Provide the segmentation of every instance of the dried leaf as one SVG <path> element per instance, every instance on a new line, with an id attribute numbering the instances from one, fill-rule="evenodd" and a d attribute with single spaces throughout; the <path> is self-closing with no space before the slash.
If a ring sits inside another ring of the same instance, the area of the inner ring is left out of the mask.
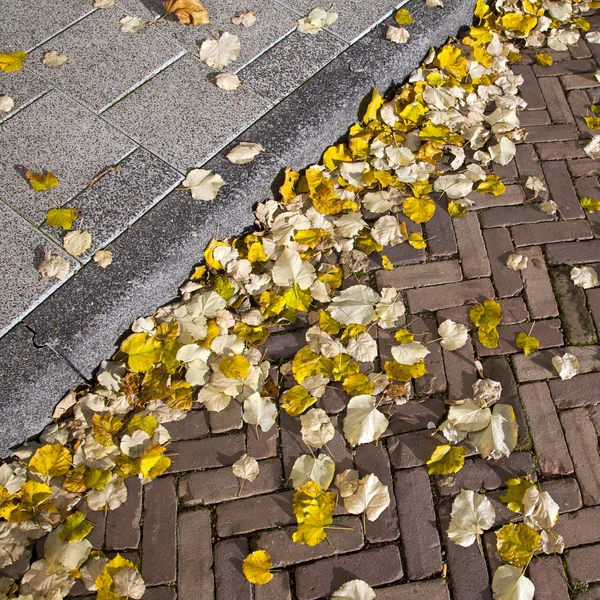
<path id="1" fill-rule="evenodd" d="M 224 68 L 236 60 L 241 48 L 240 39 L 235 35 L 225 32 L 217 39 L 208 39 L 203 42 L 200 48 L 200 59 L 210 67 L 219 70 Z"/>
<path id="2" fill-rule="evenodd" d="M 171 14 L 175 15 L 180 23 L 192 25 L 207 24 L 211 21 L 210 20 L 207 12 L 201 3 L 197 0 L 164 0 L 163 5 L 167 14 Z"/>
<path id="3" fill-rule="evenodd" d="M 107 250 L 99 250 L 94 253 L 93 259 L 100 267 L 104 269 L 108 267 L 112 263 L 113 259 L 113 255 L 111 251 Z"/>
<path id="4" fill-rule="evenodd" d="M 42 59 L 42 63 L 45 67 L 49 67 L 54 68 L 59 67 L 66 63 L 69 59 L 68 55 L 63 54 L 56 50 L 52 50 L 45 53 Z"/>
<path id="5" fill-rule="evenodd" d="M 78 256 L 84 253 L 90 248 L 92 241 L 91 236 L 89 232 L 73 230 L 68 232 L 63 239 L 63 246 L 67 252 L 73 256 Z"/>

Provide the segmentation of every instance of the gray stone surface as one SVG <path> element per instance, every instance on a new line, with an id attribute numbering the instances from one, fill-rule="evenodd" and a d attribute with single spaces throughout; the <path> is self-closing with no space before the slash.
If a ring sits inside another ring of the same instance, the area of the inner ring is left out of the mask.
<path id="1" fill-rule="evenodd" d="M 75 197 L 68 205 L 77 211 L 78 215 L 74 227 L 89 231 L 92 237 L 92 244 L 89 250 L 77 258 L 86 263 L 96 250 L 103 247 L 110 242 L 170 192 L 182 179 L 182 175 L 145 149 L 138 149 L 116 166 L 117 170 L 108 172 L 90 187 Z M 50 227 L 44 224 L 41 229 L 61 244 L 64 233 L 61 228 Z"/>
<path id="2" fill-rule="evenodd" d="M 15 2 L 4 1 L 0 3 L 0 47 L 3 52 L 19 50 L 29 51 L 79 19 L 93 11 L 92 2 L 88 0 L 48 0 L 42 3 L 37 0 L 19 0 Z"/>
<path id="3" fill-rule="evenodd" d="M 2 127 L 0 139 L 0 197 L 26 218 L 35 223 L 42 222 L 48 209 L 65 203 L 77 193 L 98 173 L 119 161 L 137 147 L 131 140 L 80 105 L 57 91 L 51 91 L 27 108 L 8 120 Z M 24 177 L 24 171 L 28 169 L 36 172 L 49 171 L 55 174 L 60 182 L 58 186 L 44 192 L 34 192 Z"/>
<path id="4" fill-rule="evenodd" d="M 238 73 L 243 85 L 247 85 L 273 102 L 277 102 L 289 94 L 342 51 L 348 45 L 327 32 L 323 32 L 319 35 L 315 36 L 303 34 L 296 31 L 268 50 Z"/>
<path id="5" fill-rule="evenodd" d="M 2 118 L 6 119 L 15 114 L 40 97 L 51 88 L 47 83 L 27 69 L 22 70 L 8 73 L 4 73 L 0 79 L 0 95 L 7 95 L 13 99 L 14 103 L 13 110 L 8 113 L 3 113 Z"/>
<path id="6" fill-rule="evenodd" d="M 0 337 L 35 305 L 53 292 L 62 282 L 55 279 L 41 283 L 37 267 L 46 249 L 67 259 L 71 265 L 71 272 L 78 266 L 77 262 L 38 231 L 5 204 L 0 201 L 0 246 L 3 258 L 0 264 L 0 278 L 2 289 L 0 296 Z"/>
<path id="7" fill-rule="evenodd" d="M 49 347 L 38 348 L 33 345 L 31 332 L 24 325 L 18 325 L 0 340 L 0 413 L 2 417 L 0 424 L 0 456 L 6 456 L 9 448 L 38 433 L 49 421 L 55 405 L 68 390 L 83 381 L 72 368 Z"/>
<path id="8" fill-rule="evenodd" d="M 212 35 L 226 31 L 239 37 L 241 42 L 240 56 L 225 70 L 235 72 L 241 69 L 285 36 L 292 32 L 296 25 L 297 15 L 274 0 L 255 0 L 245 3 L 238 0 L 203 0 L 202 3 L 208 12 L 210 20 L 210 25 L 191 26 L 180 24 L 175 16 L 169 16 L 152 26 L 164 36 L 174 40 L 198 57 L 199 47 L 205 39 L 211 39 Z M 154 19 L 164 13 L 163 0 L 118 0 L 117 4 L 132 15 L 149 20 Z M 236 12 L 253 9 L 257 18 L 255 25 L 249 28 L 232 24 L 231 19 Z"/>
<path id="9" fill-rule="evenodd" d="M 184 172 L 190 168 L 207 160 L 261 116 L 272 106 L 270 102 L 243 86 L 233 91 L 225 92 L 216 87 L 212 81 L 214 72 L 191 55 L 186 55 L 147 83 L 134 91 L 104 113 L 105 118 L 132 138 L 173 166 Z"/>
<path id="10" fill-rule="evenodd" d="M 31 55 L 28 64 L 50 83 L 95 111 L 100 111 L 157 73 L 185 53 L 185 49 L 174 41 L 165 38 L 153 27 L 147 27 L 135 34 L 121 33 L 119 21 L 127 14 L 113 6 L 110 10 L 98 10 L 67 29 L 37 49 Z M 41 62 L 44 52 L 56 50 L 68 56 L 69 60 L 58 68 L 46 67 Z"/>

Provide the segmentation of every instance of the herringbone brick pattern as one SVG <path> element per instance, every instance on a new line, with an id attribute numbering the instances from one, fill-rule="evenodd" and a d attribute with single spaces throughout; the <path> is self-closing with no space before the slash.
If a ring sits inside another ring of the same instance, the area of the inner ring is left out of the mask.
<path id="1" fill-rule="evenodd" d="M 317 404 L 331 415 L 338 432 L 329 446 L 339 470 L 351 468 L 374 473 L 389 487 L 393 501 L 377 521 L 368 524 L 365 536 L 359 519 L 337 508 L 335 522 L 353 531 L 332 531 L 330 541 L 311 548 L 291 542 L 294 520 L 287 477 L 296 458 L 307 451 L 301 440 L 298 421 L 281 412 L 277 428 L 259 436 L 243 423 L 240 405 L 234 402 L 222 413 L 209 413 L 199 408 L 179 423 L 170 424 L 172 466 L 167 474 L 142 489 L 137 480 L 128 480 L 129 500 L 117 511 L 89 516 L 97 523 L 90 540 L 109 553 L 118 551 L 140 564 L 149 600 L 310 600 L 326 598 L 346 580 L 361 577 L 377 589 L 377 600 L 491 600 L 491 575 L 498 564 L 493 530 L 484 535 L 485 559 L 474 545 L 466 549 L 449 543 L 446 536 L 452 497 L 461 487 L 489 491 L 497 512 L 497 527 L 514 517 L 498 500 L 508 477 L 528 474 L 540 481 L 562 508 L 557 530 L 564 536 L 567 550 L 562 558 L 535 559 L 528 568 L 539 600 L 567 600 L 578 581 L 590 587 L 579 599 L 600 599 L 600 556 L 600 456 L 598 452 L 600 383 L 600 289 L 583 290 L 571 284 L 569 265 L 589 264 L 600 272 L 600 215 L 583 213 L 578 200 L 586 195 L 600 200 L 600 163 L 587 158 L 582 148 L 592 134 L 583 120 L 592 104 L 600 102 L 600 83 L 593 77 L 600 65 L 600 46 L 581 42 L 569 52 L 553 52 L 554 64 L 550 67 L 527 64 L 514 67 L 526 79 L 521 92 L 529 107 L 521 116 L 529 136 L 518 148 L 516 162 L 495 171 L 508 188 L 502 196 L 471 194 L 476 208 L 455 222 L 441 209 L 424 227 L 428 251 L 416 251 L 405 244 L 385 251 L 396 268 L 386 272 L 377 265 L 358 279 L 402 290 L 407 308 L 406 324 L 426 341 L 437 338 L 437 324 L 448 318 L 469 325 L 468 306 L 485 298 L 498 297 L 504 312 L 500 346 L 490 351 L 473 338 L 457 352 L 448 352 L 433 344 L 426 362 L 429 375 L 415 382 L 414 399 L 395 410 L 380 443 L 349 449 L 339 431 L 346 402 L 342 391 L 331 387 Z M 517 451 L 506 459 L 495 461 L 472 457 L 455 477 L 430 478 L 424 465 L 436 444 L 429 431 L 442 420 L 446 407 L 441 399 L 469 397 L 475 377 L 474 359 L 481 358 L 486 376 L 502 382 L 502 401 L 513 405 L 521 431 Z M 270 585 L 256 589 L 242 576 L 241 562 L 251 549 L 268 549 L 279 569 Z M 276 362 L 289 359 L 306 343 L 301 323 L 295 331 L 273 334 L 267 343 L 267 357 Z M 260 461 L 260 476 L 238 495 L 239 483 L 229 468 L 245 451 Z M 578 357 L 582 373 L 569 381 L 558 380 L 550 361 L 556 348 L 565 348 Z M 544 215 L 522 183 L 531 175 L 540 177 L 548 188 L 539 198 L 554 200 L 560 209 L 556 217 Z M 533 327 L 542 349 L 527 358 L 515 345 L 516 335 Z M 529 267 L 516 273 L 505 266 L 507 256 L 517 250 L 529 258 Z M 391 336 L 379 334 L 379 361 L 388 360 Z M 24 568 L 28 556 L 11 567 L 12 573 Z M 599 16 L 591 18 L 595 29 L 600 25 Z M 380 365 L 362 365 L 365 371 Z"/>

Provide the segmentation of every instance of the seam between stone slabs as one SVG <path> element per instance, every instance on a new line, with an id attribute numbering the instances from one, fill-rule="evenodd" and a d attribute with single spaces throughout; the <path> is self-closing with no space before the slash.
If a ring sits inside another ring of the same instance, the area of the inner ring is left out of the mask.
<path id="1" fill-rule="evenodd" d="M 53 87 L 49 87 L 49 89 L 45 90 L 35 97 L 25 102 L 24 104 L 13 110 L 5 116 L 0 119 L 0 126 L 2 125 L 11 118 L 30 106 L 34 103 L 42 98 L 54 89 Z M 31 74 L 40 77 L 35 73 L 25 68 L 24 71 Z M 47 83 L 45 79 L 43 81 Z"/>

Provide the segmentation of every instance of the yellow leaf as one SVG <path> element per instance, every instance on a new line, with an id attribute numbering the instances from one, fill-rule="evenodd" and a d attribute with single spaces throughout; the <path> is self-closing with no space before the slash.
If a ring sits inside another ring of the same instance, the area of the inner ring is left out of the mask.
<path id="1" fill-rule="evenodd" d="M 292 372 L 297 382 L 300 383 L 309 376 L 320 374 L 327 376 L 331 376 L 333 369 L 333 364 L 331 360 L 323 356 L 312 351 L 308 345 L 297 352 L 292 362 Z"/>
<path id="2" fill-rule="evenodd" d="M 594 116 L 586 116 L 585 119 L 586 124 L 589 129 L 592 130 L 600 129 L 600 117 Z"/>
<path id="3" fill-rule="evenodd" d="M 403 204 L 403 213 L 409 218 L 416 223 L 424 223 L 428 221 L 433 217 L 435 210 L 435 202 L 427 196 L 420 197 L 422 198 L 408 197 Z"/>
<path id="4" fill-rule="evenodd" d="M 310 481 L 298 488 L 294 494 L 292 506 L 293 511 L 298 523 L 303 523 L 305 516 L 304 510 L 310 506 L 318 506 L 322 512 L 332 514 L 335 507 L 335 497 L 333 493 L 322 490 L 318 483 Z"/>
<path id="5" fill-rule="evenodd" d="M 423 376 L 427 374 L 427 371 L 423 360 L 411 365 L 404 365 L 394 361 L 386 361 L 384 367 L 386 374 L 392 379 L 400 381 L 407 381 L 411 379 L 415 379 Z"/>
<path id="6" fill-rule="evenodd" d="M 298 181 L 299 173 L 290 169 L 285 169 L 285 177 L 284 184 L 280 188 L 280 193 L 285 202 L 288 203 L 292 201 L 296 196 L 294 189 L 294 184 Z"/>
<path id="7" fill-rule="evenodd" d="M 264 291 L 259 298 L 259 302 L 262 314 L 266 318 L 272 317 L 281 313 L 285 307 L 285 301 L 283 296 L 277 295 L 273 292 L 269 291 Z"/>
<path id="8" fill-rule="evenodd" d="M 487 329 L 498 326 L 502 319 L 502 308 L 499 303 L 493 300 L 485 300 L 483 305 L 477 305 L 472 307 L 470 311 L 470 319 L 477 328 Z"/>
<path id="9" fill-rule="evenodd" d="M 498 347 L 499 343 L 499 334 L 496 327 L 491 327 L 484 329 L 480 328 L 477 330 L 478 338 L 480 342 L 484 347 L 492 349 Z"/>
<path id="10" fill-rule="evenodd" d="M 410 11 L 406 9 L 401 9 L 396 12 L 394 19 L 397 23 L 402 26 L 413 24 L 414 20 L 410 14 Z"/>
<path id="11" fill-rule="evenodd" d="M 542 53 L 540 53 L 535 55 L 536 62 L 540 65 L 543 66 L 550 66 L 553 64 L 553 60 L 552 56 Z"/>
<path id="12" fill-rule="evenodd" d="M 248 376 L 250 364 L 247 358 L 242 355 L 234 355 L 232 356 L 226 356 L 219 361 L 219 368 L 226 377 L 232 379 L 244 379 Z"/>
<path id="13" fill-rule="evenodd" d="M 169 387 L 170 396 L 166 401 L 167 405 L 176 410 L 187 411 L 191 409 L 193 402 L 193 392 L 194 388 L 185 380 L 176 380 L 171 383 L 170 389 Z"/>
<path id="14" fill-rule="evenodd" d="M 262 585 L 266 584 L 272 580 L 273 575 L 270 571 L 273 565 L 270 555 L 265 550 L 257 550 L 246 557 L 242 564 L 242 571 L 247 580 L 256 585 Z"/>
<path id="15" fill-rule="evenodd" d="M 451 217 L 455 219 L 461 218 L 468 210 L 468 206 L 463 203 L 458 203 L 452 200 L 448 204 L 448 212 Z"/>
<path id="16" fill-rule="evenodd" d="M 160 358 L 162 347 L 161 341 L 154 337 L 150 336 L 146 333 L 141 332 L 132 334 L 121 343 L 120 350 L 128 355 L 128 365 L 131 370 L 135 372 L 145 372 L 151 370 Z"/>
<path id="17" fill-rule="evenodd" d="M 300 244 L 309 248 L 314 249 L 325 240 L 331 237 L 330 233 L 327 232 L 322 229 L 308 229 L 297 231 L 294 235 L 295 240 Z"/>
<path id="18" fill-rule="evenodd" d="M 422 235 L 417 233 L 411 233 L 408 237 L 408 241 L 411 246 L 416 249 L 426 249 L 427 245 Z"/>
<path id="19" fill-rule="evenodd" d="M 24 61 L 27 56 L 27 53 L 23 51 L 14 51 L 16 52 L 1 54 L 0 52 L 0 70 L 7 72 L 17 71 L 22 69 Z"/>
<path id="20" fill-rule="evenodd" d="M 70 208 L 51 208 L 46 215 L 46 224 L 53 227 L 61 227 L 66 231 L 72 227 L 73 223 L 77 216 L 76 211 Z"/>
<path id="21" fill-rule="evenodd" d="M 323 164 L 331 171 L 337 168 L 341 162 L 352 162 L 352 156 L 349 150 L 345 144 L 341 143 L 336 145 L 328 147 L 323 156 Z"/>
<path id="22" fill-rule="evenodd" d="M 349 376 L 360 372 L 360 366 L 347 354 L 340 354 L 335 356 L 331 359 L 333 367 L 331 374 L 332 378 L 336 381 L 340 381 Z"/>
<path id="23" fill-rule="evenodd" d="M 332 289 L 336 289 L 340 287 L 342 283 L 343 279 L 343 269 L 338 265 L 329 265 L 325 264 L 320 268 L 324 268 L 327 270 L 316 275 L 318 280 L 329 284 Z"/>
<path id="24" fill-rule="evenodd" d="M 382 254 L 381 258 L 382 266 L 384 270 L 393 270 L 394 268 L 393 264 L 392 263 L 388 257 Z"/>
<path id="25" fill-rule="evenodd" d="M 324 511 L 318 506 L 309 506 L 303 510 L 304 516 L 303 522 L 298 524 L 298 530 L 293 534 L 292 538 L 294 542 L 310 546 L 314 546 L 325 540 L 328 537 L 324 529 L 332 524 L 332 515 Z"/>
<path id="26" fill-rule="evenodd" d="M 234 332 L 237 336 L 253 345 L 258 346 L 264 343 L 269 336 L 269 331 L 267 327 L 261 326 L 252 327 L 240 321 L 238 321 L 234 327 Z"/>
<path id="27" fill-rule="evenodd" d="M 63 479 L 63 488 L 69 492 L 78 493 L 82 493 L 86 491 L 87 487 L 84 481 L 84 478 L 86 469 L 85 465 L 80 465 L 82 466 L 72 469 L 66 473 Z"/>
<path id="28" fill-rule="evenodd" d="M 164 455 L 166 448 L 157 444 L 153 444 L 146 449 L 140 460 L 140 471 L 144 477 L 153 479 L 164 473 L 171 463 L 170 459 Z"/>
<path id="29" fill-rule="evenodd" d="M 412 102 L 404 107 L 400 113 L 400 117 L 405 120 L 414 123 L 418 123 L 423 117 L 429 109 L 420 102 Z"/>
<path id="30" fill-rule="evenodd" d="M 496 534 L 497 538 L 497 550 L 503 560 L 512 565 L 518 567 L 526 567 L 529 563 L 534 553 L 541 549 L 542 538 L 540 534 L 531 527 L 522 523 L 504 525 Z"/>
<path id="31" fill-rule="evenodd" d="M 102 490 L 106 484 L 110 481 L 112 474 L 110 470 L 102 471 L 98 469 L 92 468 L 86 474 L 85 472 L 84 481 L 86 488 L 91 488 L 99 490 Z"/>
<path id="32" fill-rule="evenodd" d="M 312 301 L 312 296 L 309 290 L 302 290 L 298 284 L 294 283 L 293 287 L 286 291 L 283 296 L 286 305 L 293 309 L 303 312 L 307 312 L 310 308 Z"/>
<path id="33" fill-rule="evenodd" d="M 87 536 L 94 526 L 94 524 L 90 521 L 86 520 L 86 513 L 79 511 L 77 511 L 66 518 L 59 536 L 61 540 L 69 542 L 78 541 L 83 539 Z"/>
<path id="34" fill-rule="evenodd" d="M 384 101 L 377 88 L 373 88 L 372 93 L 371 99 L 367 107 L 363 120 L 364 123 L 368 123 L 377 119 L 377 113 Z"/>
<path id="35" fill-rule="evenodd" d="M 600 200 L 593 199 L 589 197 L 585 197 L 580 200 L 581 206 L 590 213 L 592 213 L 595 211 L 600 211 Z"/>
<path id="36" fill-rule="evenodd" d="M 149 415 L 143 416 L 140 414 L 135 414 L 131 419 L 127 425 L 130 434 L 137 430 L 142 430 L 150 436 L 152 436 L 158 425 L 157 420 L 153 416 Z"/>
<path id="37" fill-rule="evenodd" d="M 344 391 L 351 397 L 364 394 L 371 395 L 374 389 L 374 383 L 363 373 L 354 373 L 345 378 L 342 384 Z"/>
<path id="38" fill-rule="evenodd" d="M 206 10 L 198 0 L 164 0 L 163 5 L 167 14 L 172 14 L 176 16 L 180 23 L 192 25 L 206 24 L 210 23 L 210 19 Z"/>
<path id="39" fill-rule="evenodd" d="M 204 252 L 205 261 L 208 265 L 215 270 L 223 270 L 223 267 L 219 261 L 214 258 L 214 250 L 219 246 L 230 246 L 225 242 L 216 241 L 213 237 Z"/>
<path id="40" fill-rule="evenodd" d="M 490 11 L 490 9 L 486 1 L 487 0 L 477 0 L 476 8 L 474 12 L 475 16 L 482 20 Z"/>
<path id="41" fill-rule="evenodd" d="M 520 37 L 526 37 L 531 30 L 537 25 L 537 17 L 530 15 L 514 12 L 516 13 L 507 13 L 500 18 L 500 22 L 503 28 L 515 36 Z"/>
<path id="42" fill-rule="evenodd" d="M 104 446 L 114 446 L 115 442 L 113 436 L 119 432 L 123 425 L 122 421 L 114 415 L 97 413 L 92 416 L 93 428 L 93 437 L 95 441 Z"/>
<path id="43" fill-rule="evenodd" d="M 477 192 L 484 194 L 493 194 L 495 197 L 504 193 L 506 189 L 504 184 L 500 181 L 497 175 L 492 174 L 488 174 L 485 179 L 485 180 L 481 182 L 477 188 Z"/>
<path id="44" fill-rule="evenodd" d="M 402 344 L 409 343 L 414 340 L 414 334 L 409 331 L 410 330 L 404 329 L 399 329 L 394 335 L 395 339 Z"/>
<path id="45" fill-rule="evenodd" d="M 317 398 L 311 396 L 307 390 L 302 385 L 296 385 L 283 393 L 281 397 L 281 407 L 291 416 L 298 416 L 303 413 L 306 409 L 317 401 Z"/>
<path id="46" fill-rule="evenodd" d="M 97 600 L 123 600 L 117 596 L 114 589 L 114 581 L 113 577 L 120 571 L 124 569 L 130 569 L 137 570 L 135 566 L 132 562 L 117 554 L 116 557 L 109 561 L 101 572 L 97 577 L 95 581 L 97 589 Z"/>
<path id="47" fill-rule="evenodd" d="M 467 70 L 467 63 L 466 58 L 462 53 L 459 48 L 450 45 L 446 45 L 438 53 L 434 63 L 438 67 L 442 68 L 455 77 L 461 79 L 466 76 Z"/>
<path id="48" fill-rule="evenodd" d="M 326 333 L 330 335 L 337 335 L 343 326 L 334 319 L 325 311 L 321 311 L 319 314 L 319 327 Z"/>
<path id="49" fill-rule="evenodd" d="M 591 27 L 590 22 L 585 19 L 581 17 L 580 17 L 573 19 L 574 24 L 581 30 L 585 32 L 589 31 L 590 27 Z"/>
<path id="50" fill-rule="evenodd" d="M 29 170 L 25 171 L 25 177 L 29 182 L 33 190 L 37 192 L 43 191 L 58 186 L 59 182 L 57 177 L 50 172 L 40 173 L 35 173 Z"/>
<path id="51" fill-rule="evenodd" d="M 499 496 L 501 501 L 507 504 L 507 506 L 512 512 L 521 513 L 524 511 L 523 498 L 526 490 L 535 485 L 532 480 L 525 478 L 517 477 L 509 479 L 506 483 L 508 489 L 503 496 Z"/>
<path id="52" fill-rule="evenodd" d="M 440 445 L 436 448 L 432 454 L 431 458 L 427 462 L 429 475 L 445 475 L 458 472 L 463 467 L 465 457 L 467 452 L 465 448 L 461 446 Z"/>
<path id="53" fill-rule="evenodd" d="M 68 449 L 60 444 L 46 444 L 37 450 L 29 462 L 29 469 L 33 472 L 38 473 L 44 477 L 55 477 L 62 476 L 70 470 L 72 461 L 72 456 Z"/>
<path id="54" fill-rule="evenodd" d="M 261 242 L 254 242 L 249 246 L 248 251 L 248 260 L 252 263 L 261 262 L 259 263 L 264 263 L 268 261 L 268 258 L 264 250 L 264 248 Z"/>
<path id="55" fill-rule="evenodd" d="M 517 337 L 516 342 L 517 347 L 524 350 L 525 355 L 529 355 L 539 349 L 540 343 L 538 339 L 524 332 L 520 332 Z"/>
<path id="56" fill-rule="evenodd" d="M 214 281 L 213 288 L 224 300 L 228 300 L 232 298 L 236 291 L 236 289 L 229 278 L 225 275 L 221 275 L 223 276 L 216 277 Z"/>

